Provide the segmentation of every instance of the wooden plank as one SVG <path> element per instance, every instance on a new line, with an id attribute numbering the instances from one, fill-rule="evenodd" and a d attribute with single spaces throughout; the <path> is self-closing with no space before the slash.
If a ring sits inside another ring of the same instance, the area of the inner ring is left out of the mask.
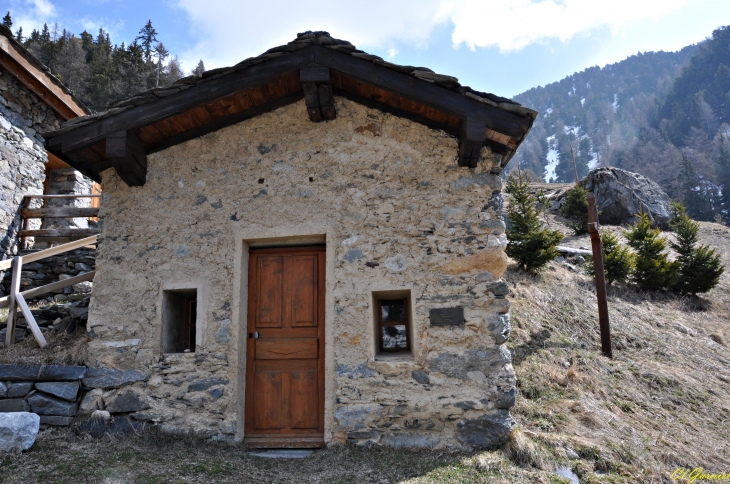
<path id="1" fill-rule="evenodd" d="M 303 339 L 295 338 L 287 339 L 282 338 L 278 339 L 266 340 L 256 339 L 255 358 L 259 360 L 269 359 L 273 360 L 298 359 L 316 359 L 318 356 L 318 343 L 317 339 Z"/>
<path id="2" fill-rule="evenodd" d="M 244 445 L 250 448 L 322 448 L 326 445 L 323 438 L 320 434 L 303 435 L 260 434 L 262 435 L 253 435 L 247 436 L 244 440 Z"/>
<path id="3" fill-rule="evenodd" d="M 292 261 L 291 270 L 292 283 L 291 320 L 291 327 L 317 327 L 317 254 L 310 255 L 298 255 L 291 257 Z"/>
<path id="4" fill-rule="evenodd" d="M 33 262 L 56 255 L 85 246 L 96 244 L 98 240 L 98 235 L 93 235 L 85 238 L 63 244 L 58 246 L 43 250 L 24 256 L 24 262 L 27 263 Z"/>
<path id="5" fill-rule="evenodd" d="M 470 99 L 460 94 L 408 75 L 397 72 L 386 67 L 376 65 L 371 62 L 332 50 L 325 47 L 315 46 L 315 62 L 340 71 L 404 96 L 463 118 L 471 117 L 484 122 L 491 129 L 521 139 L 524 132 L 529 128 L 531 121 L 511 112 Z"/>
<path id="6" fill-rule="evenodd" d="M 484 123 L 472 117 L 468 117 L 461 122 L 459 139 L 460 138 L 458 161 L 459 166 L 467 166 L 471 168 L 475 168 L 480 158 L 481 150 L 486 138 Z"/>
<path id="7" fill-rule="evenodd" d="M 273 371 L 318 370 L 318 364 L 317 360 L 311 359 L 307 359 L 297 360 L 293 359 L 291 360 L 259 360 L 255 361 L 255 365 L 256 371 L 261 371 L 265 372 L 269 371 Z"/>
<path id="8" fill-rule="evenodd" d="M 83 198 L 96 198 L 101 197 L 101 194 L 91 194 L 89 195 L 26 195 L 25 198 L 34 199 L 62 199 Z"/>
<path id="9" fill-rule="evenodd" d="M 319 427 L 318 404 L 318 393 L 317 371 L 293 371 L 288 373 L 289 379 L 290 402 L 296 402 L 289 410 L 289 425 L 285 428 L 300 429 L 316 429 Z"/>
<path id="10" fill-rule="evenodd" d="M 25 318 L 27 324 L 34 336 L 40 347 L 43 348 L 48 345 L 46 341 L 36 322 L 34 317 L 27 305 L 25 300 L 22 294 L 17 294 L 16 297 L 17 303 L 21 310 Z"/>
<path id="11" fill-rule="evenodd" d="M 13 269 L 10 288 L 9 289 L 8 303 L 10 308 L 8 313 L 6 335 L 5 347 L 8 348 L 14 343 L 15 335 L 15 328 L 17 309 L 16 296 L 20 291 L 20 282 L 23 262 L 23 258 L 19 256 L 15 256 L 13 260 Z"/>
<path id="12" fill-rule="evenodd" d="M 166 149 L 170 147 L 201 136 L 254 117 L 258 115 L 292 103 L 302 99 L 302 92 L 298 91 L 287 95 L 268 103 L 260 105 L 214 122 L 202 125 L 158 142 L 146 148 L 148 154 Z"/>
<path id="13" fill-rule="evenodd" d="M 254 390 L 256 393 L 254 412 L 254 429 L 259 430 L 281 429 L 281 409 L 282 377 L 281 372 L 255 372 Z"/>
<path id="14" fill-rule="evenodd" d="M 58 229 L 43 229 L 23 230 L 19 231 L 19 236 L 22 237 L 88 237 L 100 234 L 99 229 L 65 228 L 60 228 Z"/>
<path id="15" fill-rule="evenodd" d="M 259 257 L 257 265 L 258 274 L 256 283 L 258 286 L 258 294 L 259 298 L 257 302 L 258 313 L 256 320 L 256 329 L 261 328 L 281 328 L 283 324 L 283 303 L 282 299 L 283 295 L 283 257 Z"/>
<path id="16" fill-rule="evenodd" d="M 95 275 L 95 270 L 87 273 L 77 275 L 68 279 L 58 281 L 42 286 L 24 291 L 20 294 L 26 299 L 34 298 L 48 293 L 63 288 L 82 282 L 88 281 L 92 281 Z M 5 307 L 9 305 L 9 296 L 6 296 L 0 299 L 0 308 Z"/>
<path id="17" fill-rule="evenodd" d="M 86 217 L 94 217 L 98 216 L 99 208 L 57 207 L 53 207 L 51 208 L 39 208 L 37 209 L 29 208 L 21 210 L 21 218 L 63 218 Z"/>
<path id="18" fill-rule="evenodd" d="M 154 123 L 202 104 L 216 100 L 235 92 L 243 91 L 266 83 L 273 79 L 312 63 L 314 59 L 314 47 L 310 47 L 239 71 L 235 71 L 226 76 L 206 82 L 150 103 L 139 106 L 60 135 L 47 139 L 47 146 L 55 151 L 60 148 L 64 153 L 72 152 L 86 146 L 90 146 L 106 138 L 108 134 L 123 130 L 134 130 Z"/>

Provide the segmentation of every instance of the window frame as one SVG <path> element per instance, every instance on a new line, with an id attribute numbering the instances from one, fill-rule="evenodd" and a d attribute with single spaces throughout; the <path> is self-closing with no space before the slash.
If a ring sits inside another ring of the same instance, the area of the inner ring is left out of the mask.
<path id="1" fill-rule="evenodd" d="M 411 343 L 411 327 L 410 302 L 408 296 L 397 297 L 385 295 L 376 298 L 377 304 L 377 311 L 376 315 L 377 321 L 378 347 L 379 353 L 401 353 L 412 352 Z M 406 348 L 384 348 L 383 339 L 383 326 L 400 326 L 402 325 L 406 327 Z M 397 301 L 402 299 L 404 307 L 404 321 L 395 321 L 383 322 L 382 313 L 383 302 L 388 301 Z"/>

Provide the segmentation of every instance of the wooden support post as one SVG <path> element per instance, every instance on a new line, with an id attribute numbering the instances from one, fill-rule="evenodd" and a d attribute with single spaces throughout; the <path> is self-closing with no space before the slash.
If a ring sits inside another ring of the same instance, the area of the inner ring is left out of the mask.
<path id="1" fill-rule="evenodd" d="M 612 350 L 609 319 L 605 273 L 604 269 L 602 249 L 602 242 L 598 228 L 598 216 L 595 195 L 590 191 L 587 196 L 589 221 L 588 226 L 588 230 L 590 234 L 592 246 L 598 306 L 602 351 L 603 355 L 612 358 Z"/>
<path id="2" fill-rule="evenodd" d="M 22 213 L 26 210 L 30 208 L 32 197 L 26 196 L 23 200 L 22 204 L 21 213 L 21 230 L 18 232 L 21 233 L 29 229 L 29 219 Z M 28 248 L 28 236 L 22 236 L 20 242 L 20 247 L 24 250 Z"/>
<path id="3" fill-rule="evenodd" d="M 331 83 L 329 68 L 325 66 L 315 65 L 311 65 L 300 68 L 300 80 L 304 94 L 305 102 L 310 120 L 314 122 L 320 122 L 326 120 L 332 120 L 336 118 L 336 112 L 334 106 L 334 98 Z"/>
<path id="4" fill-rule="evenodd" d="M 9 310 L 7 322 L 5 347 L 7 348 L 14 343 L 15 333 L 15 322 L 17 311 L 16 296 L 20 291 L 20 283 L 23 259 L 19 255 L 13 258 L 13 269 L 10 288 L 9 299 Z"/>
<path id="5" fill-rule="evenodd" d="M 481 150 L 486 140 L 486 127 L 485 123 L 476 120 L 472 118 L 462 120 L 460 128 L 460 139 L 458 161 L 458 166 L 467 166 L 471 168 L 475 168 L 479 160 L 481 154 Z"/>
<path id="6" fill-rule="evenodd" d="M 22 312 L 30 329 L 38 343 L 41 348 L 45 347 L 47 343 L 24 298 L 20 292 L 16 296 L 16 301 Z"/>
<path id="7" fill-rule="evenodd" d="M 145 149 L 141 142 L 131 130 L 126 130 L 113 133 L 107 136 L 106 141 L 106 158 L 116 170 L 122 180 L 129 186 L 142 186 L 145 184 L 147 171 L 147 162 Z"/>

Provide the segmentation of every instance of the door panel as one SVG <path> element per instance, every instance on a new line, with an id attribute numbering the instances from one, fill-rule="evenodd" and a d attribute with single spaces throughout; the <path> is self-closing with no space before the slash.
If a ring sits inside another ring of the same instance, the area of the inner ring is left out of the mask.
<path id="1" fill-rule="evenodd" d="M 283 277 L 283 257 L 262 257 L 257 260 L 258 272 L 258 286 L 259 291 L 257 320 L 256 327 L 282 327 Z"/>
<path id="2" fill-rule="evenodd" d="M 281 372 L 257 372 L 254 377 L 257 393 L 255 401 L 254 416 L 255 427 L 259 429 L 281 429 L 281 409 L 278 403 L 281 401 L 282 389 L 282 376 Z"/>
<path id="3" fill-rule="evenodd" d="M 293 282 L 292 286 L 293 294 L 292 310 L 293 316 L 292 326 L 299 327 L 309 327 L 317 325 L 317 320 L 316 287 L 313 283 L 316 279 L 316 256 L 295 256 L 292 261 L 292 272 Z"/>
<path id="4" fill-rule="evenodd" d="M 324 247 L 250 250 L 249 258 L 249 284 L 248 337 L 246 365 L 245 439 L 250 447 L 290 447 L 295 442 L 296 446 L 319 447 L 323 445 L 324 425 Z"/>

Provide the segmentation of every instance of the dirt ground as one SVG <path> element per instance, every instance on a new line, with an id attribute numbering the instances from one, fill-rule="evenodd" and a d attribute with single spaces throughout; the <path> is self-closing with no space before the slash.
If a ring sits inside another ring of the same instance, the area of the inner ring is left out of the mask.
<path id="1" fill-rule="evenodd" d="M 730 272 L 723 275 L 720 286 L 696 301 L 667 293 L 642 293 L 629 286 L 608 287 L 614 354 L 613 361 L 601 356 L 593 279 L 554 261 L 542 274 L 533 277 L 510 268 L 506 276 L 511 288 L 513 332 L 508 345 L 513 352 L 520 394 L 512 414 L 520 425 L 506 449 L 492 452 L 462 453 L 370 449 L 335 446 L 303 459 L 270 459 L 255 457 L 236 446 L 150 432 L 144 435 L 96 440 L 76 434 L 72 429 L 44 429 L 30 452 L 0 457 L 0 483 L 35 483 L 327 482 L 410 483 L 453 482 L 476 483 L 569 483 L 554 473 L 559 466 L 571 470 L 584 483 L 669 483 L 676 468 L 702 468 L 707 472 L 730 474 Z M 702 222 L 700 238 L 718 249 L 726 266 L 730 267 L 730 227 Z M 571 236 L 558 215 L 547 215 L 548 224 L 565 232 L 564 245 L 590 247 L 589 238 Z"/>

